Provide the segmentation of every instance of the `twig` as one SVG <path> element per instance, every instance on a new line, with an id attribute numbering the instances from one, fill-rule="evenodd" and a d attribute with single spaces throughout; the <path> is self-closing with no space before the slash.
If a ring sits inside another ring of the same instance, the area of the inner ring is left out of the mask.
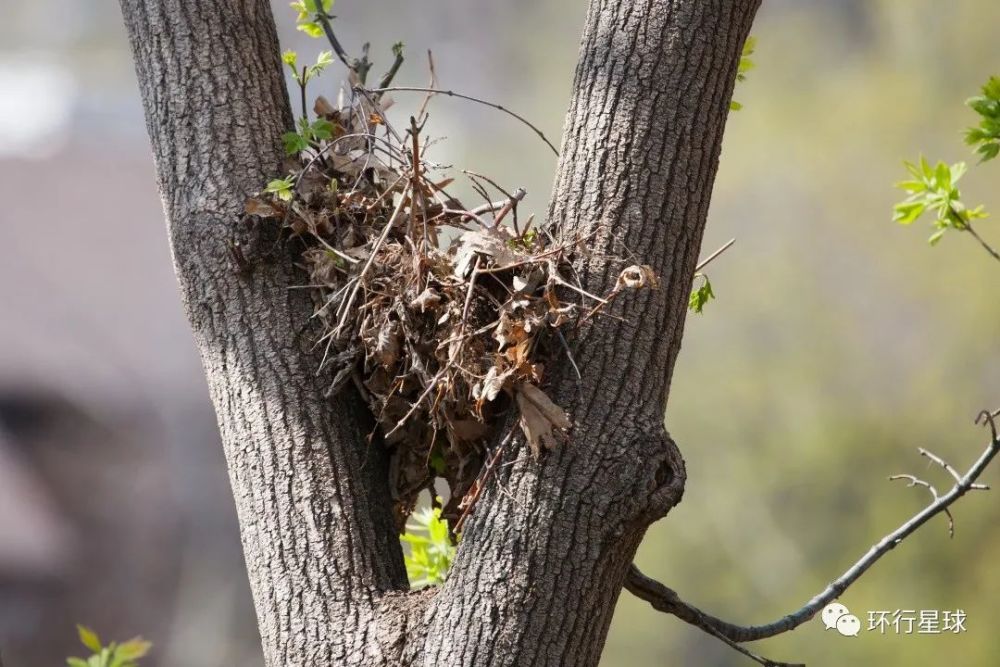
<path id="1" fill-rule="evenodd" d="M 904 479 L 909 481 L 908 487 L 920 486 L 927 488 L 932 497 L 934 502 L 938 502 L 939 496 L 935 487 L 929 483 L 911 474 L 896 474 L 888 477 L 889 481 Z M 947 516 L 949 523 L 949 538 L 954 538 L 954 519 L 949 509 L 944 507 L 944 512 Z"/>
<path id="2" fill-rule="evenodd" d="M 711 262 L 719 256 L 735 243 L 736 238 L 733 238 L 717 250 L 704 260 L 703 260 L 696 266 L 695 271 L 696 272 L 700 271 Z"/>
<path id="3" fill-rule="evenodd" d="M 384 75 L 379 84 L 379 88 L 385 88 L 389 86 L 399 70 L 404 61 L 403 51 L 401 42 L 393 46 L 394 60 L 390 68 Z M 381 99 L 381 93 L 376 95 L 376 99 Z"/>
<path id="4" fill-rule="evenodd" d="M 384 435 L 386 440 L 400 429 L 416 411 L 432 390 L 437 386 L 437 382 L 443 377 L 448 367 L 441 370 L 427 383 L 427 387 L 417 400 L 413 404 L 409 410 L 389 432 Z"/>
<path id="5" fill-rule="evenodd" d="M 724 642 L 731 647 L 761 664 L 771 667 L 783 665 L 751 653 L 739 645 L 740 639 L 734 639 L 729 632 L 719 626 L 721 622 L 682 601 L 674 591 L 659 582 L 644 575 L 633 563 L 626 576 L 625 587 L 635 596 L 648 602 L 656 609 L 676 616 Z"/>
<path id="6" fill-rule="evenodd" d="M 432 90 L 437 89 L 438 83 L 433 56 L 429 48 L 427 53 L 430 77 L 428 89 Z M 418 120 L 422 123 L 425 119 L 426 111 L 429 102 L 434 93 L 428 92 L 425 96 L 418 111 L 417 116 Z"/>
<path id="7" fill-rule="evenodd" d="M 502 453 L 508 444 L 512 441 L 515 431 L 513 427 L 497 446 L 496 451 L 484 467 L 482 471 L 474 482 L 471 489 L 463 499 L 465 506 L 462 513 L 456 522 L 454 528 L 455 533 L 460 533 L 466 519 L 475 505 L 483 490 Z"/>
<path id="8" fill-rule="evenodd" d="M 321 10 L 316 15 L 316 19 L 321 25 L 334 51 L 345 66 L 351 71 L 358 75 L 357 67 L 352 63 L 351 59 L 341 45 L 335 35 L 330 22 L 330 18 L 322 8 L 321 4 L 316 7 Z"/>
<path id="9" fill-rule="evenodd" d="M 1000 261 L 1000 253 L 990 245 L 981 237 L 977 233 L 968 222 L 965 222 L 965 230 L 969 232 L 973 237 L 994 259 Z"/>
<path id="10" fill-rule="evenodd" d="M 518 187 L 515 191 L 509 198 L 507 202 L 500 209 L 494 216 L 493 227 L 496 227 L 511 210 L 516 210 L 517 205 L 526 195 L 526 189 Z M 515 219 L 515 232 L 516 230 L 516 217 Z"/>
<path id="11" fill-rule="evenodd" d="M 346 322 L 346 320 L 363 279 L 372 265 L 380 247 L 387 237 L 389 232 L 394 225 L 406 199 L 407 190 L 410 188 L 408 184 L 401 193 L 399 202 L 395 208 L 392 214 L 387 221 L 381 234 L 373 245 L 366 263 L 356 279 L 355 284 L 343 309 L 343 314 L 335 331 L 339 333 Z"/>
<path id="12" fill-rule="evenodd" d="M 491 107 L 513 117 L 530 128 L 545 142 L 555 155 L 560 156 L 558 151 L 541 130 L 523 117 L 501 105 L 482 99 L 452 91 L 425 87 L 397 86 L 373 89 L 369 91 L 373 93 L 396 92 L 421 92 L 445 95 L 471 101 Z"/>
<path id="13" fill-rule="evenodd" d="M 565 337 L 559 328 L 555 328 L 557 336 L 565 350 L 568 359 L 579 381 L 582 380 L 582 375 L 574 358 Z"/>
<path id="14" fill-rule="evenodd" d="M 844 573 L 799 609 L 771 623 L 757 626 L 742 626 L 730 623 L 708 614 L 681 599 L 676 592 L 664 585 L 645 576 L 633 565 L 627 576 L 625 587 L 636 596 L 648 602 L 656 609 L 673 615 L 688 623 L 713 634 L 717 631 L 733 642 L 749 642 L 772 637 L 794 629 L 811 619 L 826 605 L 838 597 L 875 563 L 926 522 L 939 513 L 946 512 L 952 504 L 971 490 L 983 490 L 985 485 L 975 483 L 1000 450 L 1000 439 L 988 411 L 983 411 L 977 420 L 991 423 L 991 440 L 981 455 L 947 493 L 938 497 L 929 505 L 884 537 Z"/>

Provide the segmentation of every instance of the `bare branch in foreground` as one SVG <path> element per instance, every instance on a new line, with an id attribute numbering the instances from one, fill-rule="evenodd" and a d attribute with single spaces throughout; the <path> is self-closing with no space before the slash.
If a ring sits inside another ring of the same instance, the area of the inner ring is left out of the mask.
<path id="1" fill-rule="evenodd" d="M 955 483 L 947 493 L 939 496 L 933 487 L 911 475 L 897 475 L 890 479 L 908 478 L 914 484 L 928 487 L 934 495 L 933 502 L 872 546 L 864 556 L 801 608 L 771 623 L 757 626 L 740 626 L 711 616 L 681 599 L 674 590 L 646 576 L 633 564 L 626 577 L 625 587 L 635 596 L 650 603 L 653 608 L 673 615 L 730 644 L 760 640 L 791 631 L 811 619 L 826 605 L 837 598 L 876 562 L 935 515 L 944 513 L 951 519 L 949 507 L 970 490 L 988 490 L 988 486 L 976 482 L 1000 450 L 1000 438 L 991 412 L 983 410 L 975 422 L 989 424 L 992 439 L 983 452 L 964 475 L 959 476 L 955 469 L 938 457 L 922 449 L 921 454 L 942 467 L 955 479 Z M 778 664 L 770 661 L 761 664 Z"/>

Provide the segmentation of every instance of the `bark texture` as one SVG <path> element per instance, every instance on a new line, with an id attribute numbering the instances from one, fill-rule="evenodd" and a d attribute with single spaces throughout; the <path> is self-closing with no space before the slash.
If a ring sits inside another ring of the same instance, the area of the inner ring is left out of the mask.
<path id="1" fill-rule="evenodd" d="M 593 0 L 587 17 L 549 217 L 560 234 L 596 232 L 594 258 L 579 268 L 587 290 L 603 294 L 614 286 L 622 266 L 609 264 L 601 254 L 633 257 L 652 266 L 663 281 L 660 291 L 640 291 L 618 303 L 612 312 L 625 320 L 603 319 L 572 342 L 583 381 L 567 370 L 557 378 L 554 390 L 560 405 L 569 406 L 576 425 L 570 443 L 536 465 L 523 453 L 481 500 L 467 531 L 452 575 L 429 611 L 422 665 L 597 665 L 626 570 L 648 525 L 680 501 L 685 476 L 681 455 L 663 427 L 663 411 L 681 338 L 740 53 L 760 0 L 662 0 L 644 1 Z"/>
<path id="2" fill-rule="evenodd" d="M 271 7 L 263 0 L 123 0 L 122 8 L 133 51 L 182 296 L 201 356 L 224 444 L 267 665 L 274 667 L 375 664 L 381 660 L 375 636 L 375 597 L 384 591 L 404 587 L 406 581 L 389 507 L 384 461 L 363 443 L 369 427 L 356 417 L 365 412 L 345 403 L 331 407 L 322 397 L 323 382 L 314 377 L 319 360 L 310 352 L 314 338 L 305 328 L 313 308 L 305 291 L 288 289 L 303 282 L 277 238 L 241 223 L 244 201 L 280 172 L 280 135 L 292 125 Z M 230 244 L 238 244 L 247 264 L 234 260 Z"/>
<path id="3" fill-rule="evenodd" d="M 493 479 L 468 524 L 452 575 L 438 593 L 406 594 L 401 556 L 390 516 L 384 459 L 364 444 L 365 410 L 349 401 L 330 406 L 321 396 L 307 326 L 310 307 L 286 253 L 272 238 L 239 222 L 243 201 L 278 171 L 280 135 L 291 122 L 270 9 L 264 0 L 122 0 L 154 151 L 178 277 L 219 418 L 268 667 L 347 665 L 597 665 L 626 571 L 647 526 L 680 501 L 685 475 L 680 453 L 662 426 L 662 417 L 682 331 L 739 56 L 759 0 L 591 0 L 549 217 L 560 234 L 594 233 L 595 258 L 578 266 L 587 289 L 599 293 L 612 287 L 622 267 L 602 260 L 599 253 L 632 257 L 655 268 L 663 288 L 623 297 L 613 308 L 618 319 L 600 319 L 571 343 L 584 380 L 558 372 L 551 390 L 576 421 L 570 443 L 535 463 L 520 445 L 515 461 Z M 230 242 L 239 242 L 248 264 L 231 259 Z"/>

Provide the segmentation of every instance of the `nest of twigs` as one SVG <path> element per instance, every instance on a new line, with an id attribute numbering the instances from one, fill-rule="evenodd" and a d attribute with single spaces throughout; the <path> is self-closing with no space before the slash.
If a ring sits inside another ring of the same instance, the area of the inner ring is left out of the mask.
<path id="1" fill-rule="evenodd" d="M 584 250 L 585 237 L 558 241 L 516 211 L 525 191 L 506 192 L 484 177 L 470 175 L 485 204 L 467 207 L 448 192 L 453 179 L 435 176 L 438 167 L 424 159 L 420 127 L 414 118 L 403 134 L 388 125 L 383 111 L 389 100 L 356 88 L 353 103 L 336 109 L 319 97 L 314 111 L 333 125 L 332 137 L 300 155 L 293 166 L 290 189 L 262 193 L 247 202 L 247 214 L 278 221 L 305 244 L 300 261 L 316 294 L 316 316 L 324 328 L 316 344 L 323 350 L 320 371 L 332 379 L 325 392 L 331 396 L 353 384 L 374 416 L 376 436 L 390 450 L 390 486 L 402 520 L 412 511 L 418 494 L 440 477 L 448 481 L 451 497 L 444 514 L 454 519 L 465 515 L 478 492 L 488 446 L 509 410 L 516 409 L 525 440 L 534 457 L 566 438 L 572 419 L 545 394 L 546 362 L 572 362 L 564 331 L 582 325 L 622 289 L 656 283 L 649 267 L 629 266 L 610 295 L 588 294 L 575 278 L 572 259 Z M 492 202 L 487 186 L 498 190 Z"/>

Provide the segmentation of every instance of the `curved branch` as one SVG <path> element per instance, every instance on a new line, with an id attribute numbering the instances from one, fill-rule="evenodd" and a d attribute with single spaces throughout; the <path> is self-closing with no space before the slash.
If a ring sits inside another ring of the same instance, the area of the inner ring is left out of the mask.
<path id="1" fill-rule="evenodd" d="M 387 92 L 422 92 L 430 94 L 441 94 L 478 103 L 495 109 L 511 116 L 527 126 L 543 140 L 558 158 L 559 154 L 557 149 L 541 130 L 522 116 L 499 104 L 471 96 L 452 91 L 426 87 L 404 86 L 381 87 L 368 90 L 368 92 L 381 95 Z"/>
<path id="2" fill-rule="evenodd" d="M 950 517 L 949 507 L 970 490 L 989 490 L 987 486 L 976 481 L 1000 450 L 1000 441 L 990 413 L 985 411 L 979 415 L 991 425 L 992 439 L 983 452 L 964 475 L 960 476 L 943 460 L 921 449 L 921 454 L 936 462 L 956 477 L 956 482 L 948 492 L 936 497 L 932 503 L 884 537 L 844 573 L 799 609 L 771 623 L 757 626 L 741 626 L 717 618 L 682 600 L 674 590 L 646 576 L 633 564 L 628 573 L 625 586 L 633 595 L 648 602 L 656 609 L 670 614 L 715 636 L 719 635 L 732 642 L 749 642 L 772 637 L 794 629 L 811 619 L 825 606 L 837 598 L 883 556 L 937 514 L 946 513 Z M 904 477 L 913 481 L 915 477 L 899 475 L 894 478 Z"/>

